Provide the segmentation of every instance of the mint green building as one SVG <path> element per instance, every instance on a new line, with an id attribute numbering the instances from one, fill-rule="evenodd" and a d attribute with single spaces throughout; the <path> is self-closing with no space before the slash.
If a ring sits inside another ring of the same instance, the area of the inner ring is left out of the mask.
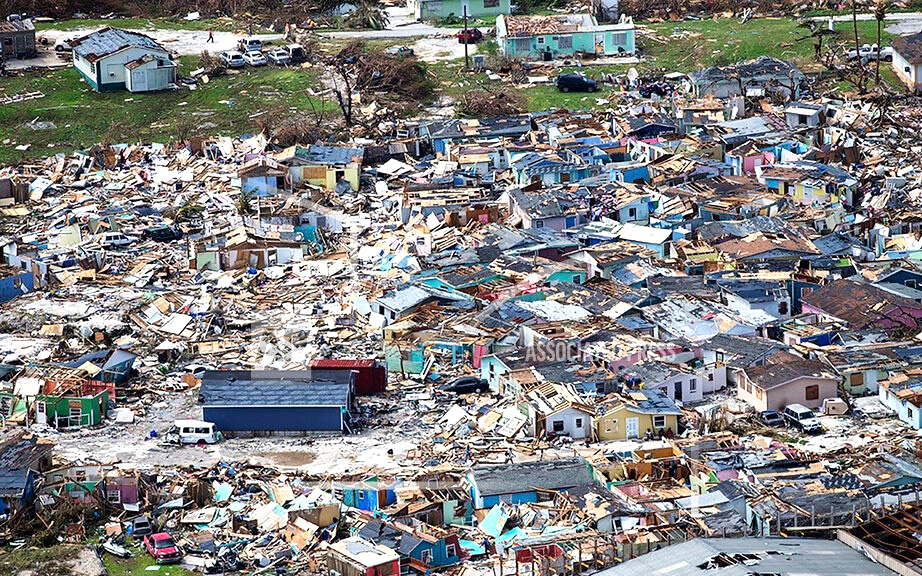
<path id="1" fill-rule="evenodd" d="M 423 21 L 437 21 L 452 15 L 462 18 L 466 6 L 468 18 L 475 18 L 492 17 L 510 13 L 511 5 L 510 0 L 407 0 L 407 7 L 412 18 Z"/>
<path id="2" fill-rule="evenodd" d="M 501 54 L 506 56 L 533 60 L 537 59 L 550 60 L 571 57 L 578 53 L 600 57 L 629 56 L 635 53 L 635 28 L 631 18 L 623 15 L 617 24 L 599 25 L 591 14 L 582 14 L 543 16 L 498 16 L 496 23 L 496 34 Z"/>

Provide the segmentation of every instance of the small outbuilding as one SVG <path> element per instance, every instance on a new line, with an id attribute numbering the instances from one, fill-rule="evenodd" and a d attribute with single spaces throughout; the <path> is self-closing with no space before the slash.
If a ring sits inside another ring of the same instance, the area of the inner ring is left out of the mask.
<path id="1" fill-rule="evenodd" d="M 35 28 L 30 19 L 13 21 L 0 21 L 0 62 L 18 58 L 29 58 L 37 55 Z"/>

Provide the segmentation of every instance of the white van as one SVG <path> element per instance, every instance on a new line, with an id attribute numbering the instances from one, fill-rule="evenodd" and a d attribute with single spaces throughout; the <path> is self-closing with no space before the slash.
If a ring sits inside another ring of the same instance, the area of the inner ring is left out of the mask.
<path id="1" fill-rule="evenodd" d="M 213 444 L 222 439 L 221 435 L 216 429 L 214 423 L 196 420 L 176 420 L 171 428 L 166 433 L 164 441 L 179 444 Z"/>

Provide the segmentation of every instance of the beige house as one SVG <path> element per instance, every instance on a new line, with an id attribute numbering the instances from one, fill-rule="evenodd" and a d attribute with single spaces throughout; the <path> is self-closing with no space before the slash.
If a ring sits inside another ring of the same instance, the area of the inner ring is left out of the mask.
<path id="1" fill-rule="evenodd" d="M 838 397 L 840 380 L 824 362 L 808 359 L 786 351 L 780 351 L 766 359 L 764 365 L 749 368 L 742 372 L 738 382 L 738 396 L 759 411 L 768 410 L 783 410 L 785 406 L 796 403 L 812 408 L 819 408 L 826 398 Z"/>

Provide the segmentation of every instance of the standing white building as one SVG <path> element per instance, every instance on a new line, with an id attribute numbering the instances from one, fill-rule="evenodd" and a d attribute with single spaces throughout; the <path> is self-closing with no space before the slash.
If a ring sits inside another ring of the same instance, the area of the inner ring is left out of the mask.
<path id="1" fill-rule="evenodd" d="M 146 35 L 115 28 L 106 27 L 71 42 L 73 49 L 73 64 L 76 69 L 95 90 L 100 92 L 126 89 L 133 92 L 141 92 L 163 90 L 175 87 L 176 75 L 176 65 L 173 61 L 169 52 L 154 40 Z"/>

